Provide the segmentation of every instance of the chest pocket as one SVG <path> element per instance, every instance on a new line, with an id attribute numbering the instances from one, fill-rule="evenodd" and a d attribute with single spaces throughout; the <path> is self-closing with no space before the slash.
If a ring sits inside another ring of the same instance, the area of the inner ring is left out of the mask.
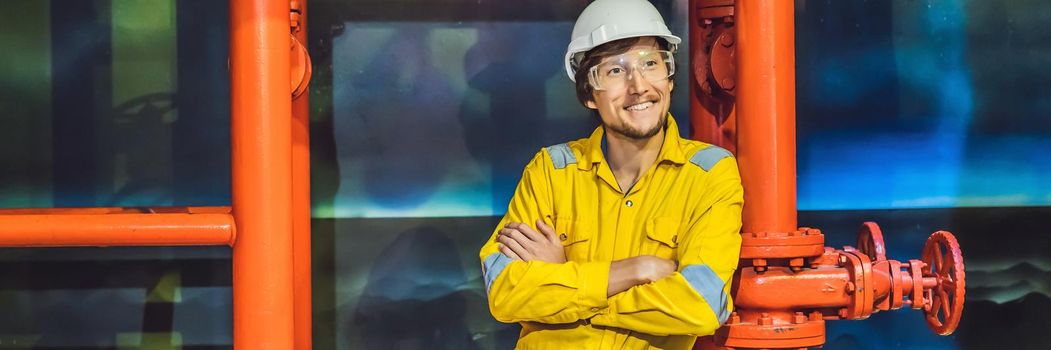
<path id="1" fill-rule="evenodd" d="M 646 243 L 643 248 L 643 254 L 651 254 L 666 259 L 677 260 L 677 248 L 681 238 L 679 218 L 671 217 L 660 217 L 649 221 L 646 225 Z"/>
<path id="2" fill-rule="evenodd" d="M 555 217 L 555 231 L 559 238 L 564 248 L 567 260 L 581 262 L 590 260 L 590 254 L 592 238 L 595 234 L 596 226 L 593 220 L 578 220 L 571 217 Z"/>

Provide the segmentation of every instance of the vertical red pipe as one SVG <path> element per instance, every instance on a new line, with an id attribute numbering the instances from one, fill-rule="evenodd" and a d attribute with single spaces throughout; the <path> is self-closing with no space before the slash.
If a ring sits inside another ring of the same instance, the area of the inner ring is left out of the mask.
<path id="1" fill-rule="evenodd" d="M 735 15 L 737 23 L 737 69 L 738 75 L 737 110 L 738 156 L 745 193 L 744 220 L 743 232 L 791 232 L 797 229 L 796 194 L 795 89 L 794 34 L 793 1 L 775 0 L 748 0 L 735 2 Z"/>
<path id="2" fill-rule="evenodd" d="M 696 140 L 725 147 L 720 137 L 714 115 L 706 109 L 702 102 L 705 97 L 698 82 L 698 78 L 705 80 L 705 76 L 697 77 L 704 72 L 694 68 L 705 63 L 694 61 L 700 59 L 696 53 L 703 49 L 705 32 L 701 28 L 698 7 L 702 6 L 704 0 L 690 0 L 688 7 L 688 21 L 689 25 L 688 42 L 688 47 L 691 53 L 688 74 L 688 81 L 690 89 L 690 121 L 691 129 L 690 138 Z"/>
<path id="3" fill-rule="evenodd" d="M 292 101 L 292 202 L 294 305 L 294 326 L 295 350 L 308 350 L 312 348 L 312 298 L 311 241 L 310 161 L 309 122 L 309 90 L 306 90 Z M 299 0 L 301 14 L 299 27 L 294 34 L 299 43 L 307 46 L 307 0 Z"/>
<path id="4" fill-rule="evenodd" d="M 704 92 L 701 85 L 707 80 L 708 66 L 710 61 L 709 52 L 705 49 L 709 36 L 713 34 L 711 25 L 705 27 L 702 22 L 706 19 L 701 17 L 702 9 L 707 8 L 725 6 L 726 0 L 690 0 L 688 13 L 689 27 L 688 37 L 690 56 L 689 68 L 690 117 L 691 129 L 690 138 L 722 147 L 736 154 L 736 137 L 735 133 L 736 123 L 734 104 L 725 97 L 721 99 Z"/>
<path id="5" fill-rule="evenodd" d="M 291 349 L 293 345 L 293 293 L 291 155 L 291 130 L 289 2 L 270 0 L 231 0 L 230 5 L 231 137 L 233 214 L 240 232 L 233 249 L 234 346 L 238 349 Z"/>

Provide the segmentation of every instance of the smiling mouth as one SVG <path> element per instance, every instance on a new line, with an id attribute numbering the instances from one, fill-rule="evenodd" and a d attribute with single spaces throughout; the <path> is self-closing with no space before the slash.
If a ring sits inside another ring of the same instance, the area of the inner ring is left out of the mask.
<path id="1" fill-rule="evenodd" d="M 640 103 L 631 105 L 624 108 L 625 110 L 634 111 L 640 111 L 648 109 L 654 105 L 654 101 L 647 101 Z"/>

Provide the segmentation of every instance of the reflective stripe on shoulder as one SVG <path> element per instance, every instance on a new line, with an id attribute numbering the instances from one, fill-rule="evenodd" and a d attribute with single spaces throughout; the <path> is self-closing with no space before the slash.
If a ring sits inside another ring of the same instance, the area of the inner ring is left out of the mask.
<path id="1" fill-rule="evenodd" d="M 720 324 L 724 323 L 730 315 L 728 308 L 728 298 L 724 290 L 725 285 L 722 279 L 708 266 L 704 264 L 695 264 L 686 266 L 681 273 L 695 291 L 707 302 L 717 318 Z"/>
<path id="2" fill-rule="evenodd" d="M 563 169 L 568 165 L 577 163 L 577 160 L 572 150 L 568 145 L 568 143 L 564 143 L 555 145 L 545 148 L 553 162 L 555 169 Z"/>
<path id="3" fill-rule="evenodd" d="M 513 259 L 499 252 L 486 256 L 483 266 L 483 272 L 487 294 L 490 290 L 493 282 Z"/>
<path id="4" fill-rule="evenodd" d="M 696 151 L 689 161 L 694 164 L 700 167 L 705 171 L 709 171 L 721 160 L 728 157 L 733 157 L 733 154 L 727 150 L 717 146 L 711 145 L 709 147 Z"/>

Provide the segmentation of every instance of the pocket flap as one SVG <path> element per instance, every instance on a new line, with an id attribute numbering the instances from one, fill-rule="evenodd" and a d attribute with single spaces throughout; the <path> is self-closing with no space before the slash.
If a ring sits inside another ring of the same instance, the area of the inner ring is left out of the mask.
<path id="1" fill-rule="evenodd" d="M 678 218 L 657 218 L 650 221 L 647 225 L 647 237 L 651 239 L 673 248 L 677 247 L 679 239 L 679 230 L 680 222 Z"/>
<path id="2" fill-rule="evenodd" d="M 569 217 L 556 217 L 554 226 L 555 232 L 564 246 L 584 241 L 589 240 L 594 233 L 594 225 L 591 221 L 585 220 L 579 220 Z"/>

